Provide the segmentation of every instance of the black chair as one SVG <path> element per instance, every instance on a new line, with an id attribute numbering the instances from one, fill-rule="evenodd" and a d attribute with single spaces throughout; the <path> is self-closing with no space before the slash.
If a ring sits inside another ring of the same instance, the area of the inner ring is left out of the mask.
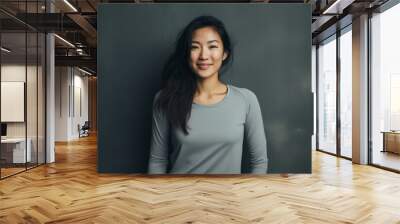
<path id="1" fill-rule="evenodd" d="M 89 134 L 90 124 L 89 126 L 89 121 L 85 121 L 84 125 L 80 127 L 80 125 L 78 124 L 79 138 L 82 137 L 87 137 Z"/>

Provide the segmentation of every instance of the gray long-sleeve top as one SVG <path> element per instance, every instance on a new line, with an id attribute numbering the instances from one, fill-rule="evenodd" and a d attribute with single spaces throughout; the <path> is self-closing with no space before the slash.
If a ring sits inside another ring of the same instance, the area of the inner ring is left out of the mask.
<path id="1" fill-rule="evenodd" d="M 189 134 L 185 135 L 181 129 L 172 127 L 168 121 L 165 115 L 153 107 L 153 118 L 152 135 L 148 173 L 155 174 L 175 173 L 184 174 L 240 174 L 243 148 L 243 141 L 246 137 L 250 154 L 251 173 L 261 174 L 265 174 L 267 170 L 267 156 L 266 139 L 263 124 L 261 110 L 256 95 L 248 89 L 228 85 L 228 92 L 222 101 L 212 105 L 204 105 L 193 103 L 192 108 L 191 115 L 188 121 L 188 130 Z M 158 93 L 154 99 L 157 100 Z"/>

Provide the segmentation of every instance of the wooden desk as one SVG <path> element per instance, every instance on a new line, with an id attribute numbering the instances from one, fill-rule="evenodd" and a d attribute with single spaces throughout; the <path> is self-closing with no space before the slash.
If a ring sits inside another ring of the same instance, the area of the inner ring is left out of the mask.
<path id="1" fill-rule="evenodd" d="M 400 131 L 395 131 L 397 132 L 388 131 L 390 132 L 380 132 L 383 133 L 383 152 L 391 152 L 393 153 L 400 154 Z"/>

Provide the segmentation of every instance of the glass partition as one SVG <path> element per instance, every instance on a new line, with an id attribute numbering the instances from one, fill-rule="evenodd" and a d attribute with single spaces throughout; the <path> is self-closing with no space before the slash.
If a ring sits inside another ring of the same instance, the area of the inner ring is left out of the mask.
<path id="1" fill-rule="evenodd" d="M 2 33 L 1 35 L 1 44 L 2 48 L 1 57 L 1 105 L 0 109 L 1 111 L 2 135 L 1 144 L 1 175 L 4 177 L 20 172 L 26 169 L 26 162 L 30 162 L 31 152 L 26 150 L 26 109 L 25 105 L 26 93 L 26 76 L 27 72 L 26 59 L 27 54 L 26 49 L 26 32 L 12 33 Z"/>
<path id="2" fill-rule="evenodd" d="M 30 21 L 24 22 L 13 17 L 13 14 L 6 14 L 0 11 L 0 45 L 1 49 L 0 64 L 1 69 L 0 78 L 1 83 L 0 87 L 1 93 L 0 103 L 1 132 L 2 135 L 0 147 L 0 177 L 1 179 L 37 166 L 37 165 L 45 163 L 45 63 L 46 56 L 45 47 L 46 42 L 45 35 L 35 28 L 29 25 Z M 44 13 L 43 8 L 45 1 L 1 1 L 0 6 L 9 9 L 14 9 L 17 16 L 23 16 L 23 13 Z"/>

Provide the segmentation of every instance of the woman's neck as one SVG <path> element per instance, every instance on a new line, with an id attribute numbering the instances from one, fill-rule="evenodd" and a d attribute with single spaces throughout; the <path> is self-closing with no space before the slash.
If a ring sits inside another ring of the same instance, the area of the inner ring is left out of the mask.
<path id="1" fill-rule="evenodd" d="M 226 90 L 226 85 L 219 80 L 217 76 L 216 80 L 214 77 L 210 77 L 209 79 L 199 79 L 197 83 L 197 88 L 195 96 L 196 95 L 203 95 L 210 96 L 215 95 L 224 94 Z"/>

